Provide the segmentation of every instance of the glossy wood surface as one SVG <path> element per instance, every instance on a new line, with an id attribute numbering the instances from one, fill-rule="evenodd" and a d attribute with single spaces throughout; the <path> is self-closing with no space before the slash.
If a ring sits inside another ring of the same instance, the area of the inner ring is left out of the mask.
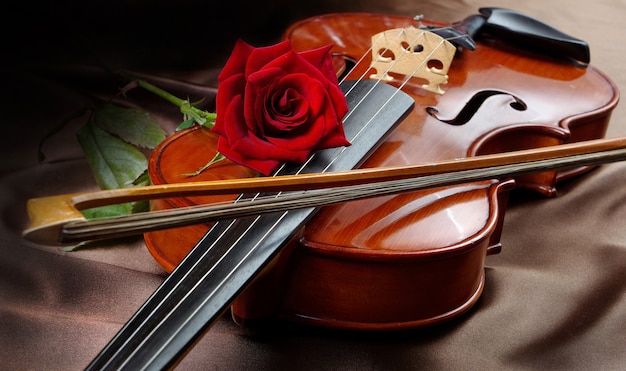
<path id="1" fill-rule="evenodd" d="M 156 185 L 164 184 L 246 178 L 256 176 L 255 172 L 247 168 L 234 164 L 229 160 L 224 160 L 211 171 L 206 171 L 193 177 L 187 175 L 195 172 L 212 159 L 216 152 L 216 134 L 207 130 L 196 128 L 175 134 L 159 146 L 150 159 L 148 169 L 152 183 Z M 208 226 L 203 224 L 151 232 L 143 234 L 148 249 L 157 262 L 168 271 L 172 270 L 184 257 L 195 244 L 208 230 Z M 200 196 L 159 199 L 151 201 L 151 210 L 163 210 L 230 200 L 236 198 L 230 194 L 222 196 Z M 174 245 L 171 241 L 177 241 Z"/>
<path id="2" fill-rule="evenodd" d="M 330 327 L 384 330 L 422 326 L 450 319 L 468 310 L 479 298 L 484 283 L 484 259 L 487 254 L 499 251 L 501 230 L 508 193 L 514 186 L 513 180 L 482 182 L 351 202 L 323 208 L 292 243 L 259 278 L 242 293 L 232 307 L 233 316 L 240 323 L 251 324 L 273 317 Z M 489 40 L 480 40 L 475 51 L 458 51 L 449 71 L 449 84 L 441 86 L 446 94 L 438 95 L 423 91 L 418 82 L 403 87 L 416 101 L 414 110 L 362 167 L 377 167 L 443 160 L 560 144 L 604 137 L 610 115 L 618 100 L 616 88 L 608 78 L 591 66 L 580 66 L 540 56 Z M 305 50 L 333 43 L 337 73 L 345 71 L 347 59 L 355 61 L 368 52 L 371 35 L 387 29 L 417 25 L 411 18 L 366 14 L 334 14 L 306 20 L 292 26 L 286 33 L 296 49 Z M 202 140 L 189 144 L 178 137 L 154 152 L 150 168 L 154 182 L 176 182 L 176 175 L 193 171 L 213 155 L 198 159 L 191 153 L 204 153 L 193 146 L 206 146 Z M 152 254 L 165 269 L 171 270 L 206 231 L 206 225 L 146 233 L 146 242 Z M 549 196 L 554 195 L 556 182 L 586 171 L 582 168 L 566 172 L 550 172 L 516 178 L 515 185 Z M 455 117 L 472 98 L 487 90 L 505 92 L 486 99 L 464 125 L 451 125 L 440 120 Z M 243 170 L 234 165 L 205 172 L 205 176 L 250 176 Z M 193 204 L 204 200 L 185 199 L 153 203 L 154 209 L 172 207 L 172 203 Z M 347 76 L 352 79 L 368 76 L 368 62 L 364 66 L 357 65 Z M 519 110 L 515 99 L 522 100 L 527 109 Z M 190 158 L 197 163 L 185 165 Z"/>

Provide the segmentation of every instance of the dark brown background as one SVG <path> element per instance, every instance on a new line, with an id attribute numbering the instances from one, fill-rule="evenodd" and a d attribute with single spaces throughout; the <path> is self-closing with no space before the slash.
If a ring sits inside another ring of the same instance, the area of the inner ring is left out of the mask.
<path id="1" fill-rule="evenodd" d="M 53 5 L 17 4 L 3 14 L 2 122 L 0 179 L 0 369 L 79 369 L 84 368 L 165 277 L 138 239 L 72 253 L 23 241 L 19 235 L 26 222 L 24 207 L 27 198 L 96 188 L 73 135 L 81 120 L 75 120 L 43 143 L 44 163 L 37 161 L 37 146 L 45 134 L 87 102 L 76 86 L 98 91 L 107 87 L 106 81 L 78 67 L 94 63 L 89 47 L 113 64 L 148 73 L 215 87 L 215 77 L 237 36 L 259 45 L 276 41 L 291 22 L 312 15 L 342 11 L 363 11 L 425 16 L 444 21 L 461 20 L 483 6 L 509 7 L 531 15 L 591 43 L 592 64 L 606 73 L 623 89 L 626 85 L 622 56 L 626 5 L 622 0 L 584 1 L 433 1 L 407 0 L 345 2 L 325 0 L 304 2 L 284 1 L 221 1 L 218 9 L 211 1 L 90 2 L 60 2 Z M 252 334 L 234 324 L 227 315 L 219 321 L 180 365 L 181 369 L 481 369 L 622 369 L 626 363 L 626 230 L 622 227 L 626 213 L 625 164 L 611 164 L 562 186 L 556 199 L 513 198 L 507 213 L 503 237 L 503 252 L 486 260 L 486 289 L 476 307 L 459 319 L 430 329 L 388 334 L 357 334 L 284 326 L 270 333 Z M 607 136 L 626 135 L 625 109 L 617 107 Z M 37 71 L 58 64 L 68 67 L 61 78 Z M 162 106 L 154 108 L 165 115 L 172 112 Z"/>

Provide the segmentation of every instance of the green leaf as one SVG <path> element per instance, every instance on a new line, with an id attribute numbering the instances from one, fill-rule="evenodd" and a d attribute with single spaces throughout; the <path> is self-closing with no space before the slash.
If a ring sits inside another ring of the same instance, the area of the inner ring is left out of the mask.
<path id="1" fill-rule="evenodd" d="M 189 119 L 184 121 L 174 130 L 178 131 L 186 129 L 191 127 L 195 124 L 195 120 L 193 119 Z"/>
<path id="2" fill-rule="evenodd" d="M 107 132 L 115 135 L 129 143 L 151 149 L 155 148 L 159 143 L 165 139 L 166 133 L 148 112 L 142 110 L 131 108 L 125 108 L 113 105 L 106 105 L 96 110 L 93 119 L 96 125 Z"/>
<path id="3" fill-rule="evenodd" d="M 150 211 L 150 205 L 149 201 L 145 200 L 146 201 L 138 201 L 133 203 L 132 206 L 131 213 L 137 213 Z"/>
<path id="4" fill-rule="evenodd" d="M 132 206 L 131 213 L 136 213 L 149 211 L 150 205 L 148 199 L 143 201 L 138 201 L 133 203 Z M 145 186 L 150 185 L 151 181 L 147 170 L 139 176 L 133 183 L 134 186 Z"/>
<path id="5" fill-rule="evenodd" d="M 72 252 L 76 251 L 85 246 L 88 242 L 81 242 L 75 245 L 67 246 L 61 248 L 61 251 L 68 252 Z"/>
<path id="6" fill-rule="evenodd" d="M 77 137 L 98 184 L 101 189 L 114 189 L 146 184 L 150 181 L 147 177 L 147 160 L 144 154 L 134 146 L 113 135 L 108 133 L 95 125 L 93 121 L 90 121 L 78 131 Z M 128 203 L 104 206 L 81 211 L 84 216 L 89 219 L 126 215 L 134 211 L 145 210 L 147 203 Z"/>
<path id="7" fill-rule="evenodd" d="M 95 176 L 96 181 L 101 189 L 112 189 L 130 187 L 136 179 L 146 171 L 147 167 L 147 160 L 145 156 L 139 149 L 115 136 L 110 134 L 96 126 L 92 121 L 90 121 L 80 129 L 77 135 L 78 140 L 85 154 Z"/>
<path id="8" fill-rule="evenodd" d="M 145 186 L 150 185 L 151 181 L 147 168 L 140 176 L 133 181 L 133 185 L 136 186 Z"/>
<path id="9" fill-rule="evenodd" d="M 110 205 L 99 207 L 83 210 L 81 210 L 82 214 L 88 219 L 92 219 L 113 217 L 117 216 L 130 214 L 133 207 L 132 203 L 123 203 L 125 204 Z"/>

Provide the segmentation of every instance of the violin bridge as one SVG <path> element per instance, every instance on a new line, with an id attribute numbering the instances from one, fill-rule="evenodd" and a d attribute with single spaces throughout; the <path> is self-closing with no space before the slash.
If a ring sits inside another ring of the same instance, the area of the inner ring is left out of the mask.
<path id="1" fill-rule="evenodd" d="M 389 82 L 394 80 L 390 73 L 402 75 L 408 79 L 413 77 L 424 80 L 428 83 L 420 85 L 423 89 L 437 94 L 445 94 L 441 86 L 448 83 L 448 71 L 456 51 L 454 45 L 437 34 L 414 27 L 387 30 L 372 36 L 372 62 L 370 67 L 376 71 L 370 78 Z"/>

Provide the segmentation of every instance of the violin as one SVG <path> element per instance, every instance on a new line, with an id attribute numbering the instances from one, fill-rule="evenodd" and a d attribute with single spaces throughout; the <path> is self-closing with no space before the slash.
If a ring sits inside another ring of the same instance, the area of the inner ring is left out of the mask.
<path id="1" fill-rule="evenodd" d="M 509 192 L 516 187 L 553 197 L 557 183 L 589 171 L 595 163 L 576 160 L 565 167 L 539 167 L 529 171 L 508 171 L 497 176 L 467 177 L 452 183 L 441 183 L 415 191 L 411 190 L 325 206 L 228 220 L 144 233 L 146 244 L 156 261 L 171 274 L 89 367 L 93 369 L 108 366 L 148 364 L 157 368 L 169 365 L 228 308 L 236 322 L 251 326 L 273 318 L 327 327 L 362 330 L 390 330 L 414 328 L 444 322 L 467 312 L 478 300 L 485 284 L 484 265 L 486 256 L 500 251 L 500 236 Z M 332 43 L 336 73 L 345 79 L 348 92 L 355 86 L 348 81 L 366 81 L 379 74 L 375 60 L 393 60 L 386 47 L 379 49 L 373 37 L 391 30 L 446 30 L 454 35 L 462 30 L 476 36 L 476 46 L 463 44 L 448 58 L 422 62 L 432 74 L 405 79 L 399 65 L 380 86 L 364 83 L 376 100 L 360 106 L 356 115 L 346 122 L 347 134 L 369 120 L 376 120 L 367 130 L 374 130 L 354 144 L 356 155 L 343 157 L 335 172 L 355 168 L 350 174 L 368 174 L 377 169 L 402 169 L 408 165 L 522 152 L 544 155 L 543 148 L 577 148 L 576 144 L 603 138 L 619 95 L 614 82 L 587 62 L 576 40 L 568 39 L 551 50 L 563 50 L 567 59 L 539 54 L 510 41 L 514 39 L 551 46 L 556 38 L 526 36 L 512 26 L 505 41 L 497 36 L 499 9 L 488 9 L 485 14 L 457 26 L 406 17 L 369 14 L 332 14 L 304 20 L 293 25 L 285 34 L 296 50 L 307 50 Z M 149 173 L 155 186 L 209 180 L 227 181 L 253 177 L 251 171 L 227 161 L 192 179 L 181 176 L 197 169 L 207 161 L 187 153 L 215 153 L 215 136 L 210 131 L 197 127 L 170 136 L 150 157 Z M 183 196 L 151 201 L 153 211 L 191 207 L 217 201 L 247 202 L 248 195 L 202 194 L 194 188 Z M 424 50 L 408 40 L 395 39 L 395 44 L 410 54 L 409 61 Z M 398 90 L 403 94 L 379 117 L 376 103 L 387 102 Z M 469 162 L 457 161 L 455 172 L 462 172 Z M 304 170 L 313 173 L 326 166 L 315 164 Z M 430 176 L 426 166 L 420 174 Z"/>
<path id="2" fill-rule="evenodd" d="M 529 189 L 547 197 L 555 195 L 557 183 L 589 170 L 582 166 L 562 171 L 542 172 L 499 181 L 488 181 L 343 203 L 322 208 L 306 225 L 296 241 L 283 250 L 268 269 L 238 296 L 231 308 L 235 322 L 249 326 L 267 319 L 277 318 L 333 328 L 379 330 L 419 327 L 449 320 L 467 311 L 479 298 L 484 285 L 484 257 L 501 251 L 500 236 L 509 192 L 515 187 Z M 418 81 L 402 86 L 416 103 L 410 113 L 361 167 L 368 168 L 402 165 L 557 145 L 600 138 L 605 135 L 611 112 L 617 102 L 617 89 L 610 79 L 591 66 L 581 66 L 541 56 L 487 39 L 479 40 L 476 50 L 457 53 L 450 67 L 445 94 L 425 92 Z M 418 21 L 407 17 L 366 14 L 332 14 L 304 20 L 293 25 L 285 34 L 296 50 L 308 50 L 332 43 L 336 70 L 341 75 L 350 63 L 356 64 L 345 75 L 346 80 L 357 80 L 371 69 L 371 61 L 355 63 L 370 47 L 374 34 L 392 29 L 418 28 Z M 153 153 L 150 163 L 150 173 L 155 184 L 175 183 L 183 180 L 180 175 L 202 166 L 202 159 L 181 160 L 188 149 L 200 152 L 209 150 L 206 130 L 196 129 L 174 135 Z M 208 225 L 195 225 L 183 228 L 145 233 L 145 242 L 154 258 L 170 272 L 207 231 Z M 231 163 L 206 174 L 201 178 L 252 176 Z M 181 198 L 152 204 L 157 209 L 201 204 L 212 200 Z M 431 21 L 428 26 L 445 26 Z"/>

